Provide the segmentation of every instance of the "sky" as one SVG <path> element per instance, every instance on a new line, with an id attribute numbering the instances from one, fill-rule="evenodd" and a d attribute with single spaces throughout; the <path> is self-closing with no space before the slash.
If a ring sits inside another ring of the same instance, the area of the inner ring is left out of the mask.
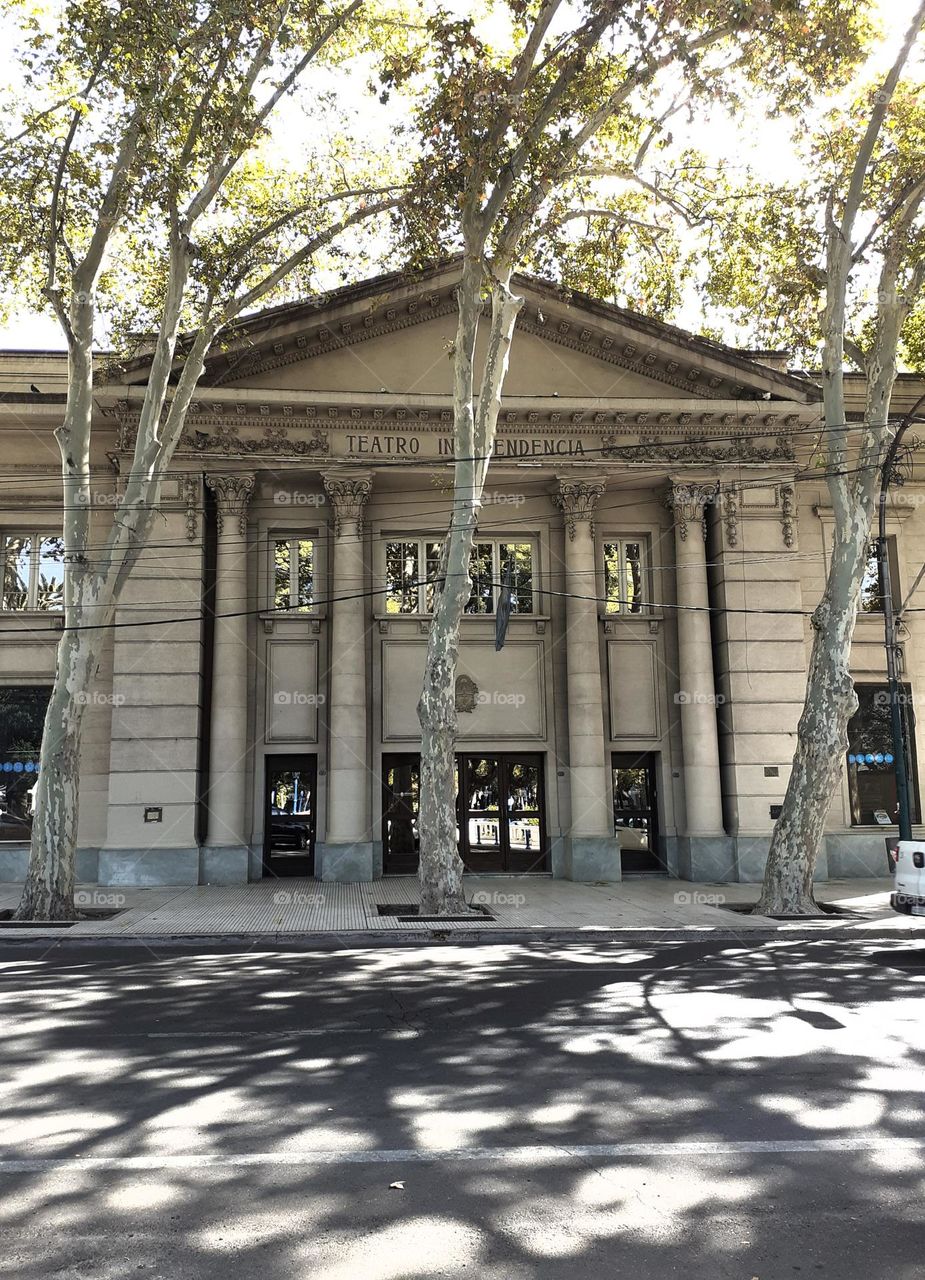
<path id="1" fill-rule="evenodd" d="M 768 178 L 784 183 L 795 176 L 798 168 L 790 138 L 790 123 L 760 118 L 733 119 L 719 110 L 707 117 L 700 116 L 691 130 L 691 139 L 698 147 L 712 152 L 720 162 L 761 169 Z M 12 313 L 6 322 L 0 321 L 0 348 L 61 350 L 64 346 L 61 330 L 53 317 L 21 310 Z M 918 0 L 878 0 L 876 7 L 885 34 L 859 79 L 868 80 L 883 72 L 892 61 Z M 366 90 L 367 74 L 362 68 L 351 77 L 338 72 L 337 87 L 341 94 L 353 79 L 353 95 L 360 128 L 373 143 L 390 128 L 390 116 Z M 294 130 L 318 131 L 318 120 L 291 103 L 281 109 L 273 140 L 280 148 L 291 146 Z M 697 332 L 699 319 L 697 298 L 690 296 L 677 320 L 683 326 Z M 10 80 L 13 67 L 8 52 L 5 59 L 0 55 L 0 76 Z M 464 13 L 469 7 L 465 0 L 450 0 L 451 6 Z M 688 126 L 680 123 L 674 133 L 679 137 Z M 4 40 L 4 46 L 9 50 L 10 40 Z"/>

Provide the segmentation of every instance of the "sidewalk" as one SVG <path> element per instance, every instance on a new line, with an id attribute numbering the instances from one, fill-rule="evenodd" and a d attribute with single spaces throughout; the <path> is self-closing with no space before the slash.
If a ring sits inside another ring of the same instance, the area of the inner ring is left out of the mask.
<path id="1" fill-rule="evenodd" d="M 826 916 L 818 920 L 780 922 L 730 911 L 728 906 L 755 902 L 760 886 L 744 884 L 697 884 L 676 880 L 628 880 L 615 884 L 582 884 L 536 877 L 468 877 L 465 881 L 468 898 L 483 905 L 492 917 L 466 921 L 414 921 L 399 913 L 379 915 L 379 905 L 417 904 L 418 888 L 416 877 L 388 878 L 366 884 L 344 885 L 308 879 L 268 880 L 237 886 L 162 887 L 145 889 L 90 885 L 79 888 L 77 899 L 83 909 L 119 909 L 111 919 L 89 919 L 67 927 L 23 927 L 0 922 L 0 939 L 8 942 L 32 939 L 152 943 L 173 940 L 257 940 L 334 945 L 433 940 L 464 933 L 470 941 L 524 941 L 641 941 L 739 937 L 925 937 L 925 920 L 897 915 L 889 908 L 889 879 L 832 881 L 816 886 L 817 901 L 839 905 L 853 914 Z M 20 891 L 18 885 L 0 886 L 0 911 L 16 908 Z"/>

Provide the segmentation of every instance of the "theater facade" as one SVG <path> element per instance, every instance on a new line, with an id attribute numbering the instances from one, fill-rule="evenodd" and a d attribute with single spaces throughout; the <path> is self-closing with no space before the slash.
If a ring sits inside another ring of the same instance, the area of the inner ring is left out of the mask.
<path id="1" fill-rule="evenodd" d="M 742 352 L 531 278 L 517 280 L 523 299 L 472 563 L 472 595 L 462 625 L 458 682 L 458 848 L 469 871 L 605 881 L 659 874 L 710 882 L 760 879 L 793 754 L 811 641 L 810 613 L 821 593 L 834 518 L 817 468 L 821 395 L 813 378 L 789 372 L 780 352 Z M 387 276 L 247 319 L 210 361 L 159 500 L 159 519 L 122 598 L 84 718 L 78 876 L 102 884 L 232 883 L 293 874 L 356 882 L 416 870 L 420 732 L 416 715 L 440 548 L 450 512 L 453 455 L 451 385 L 457 267 L 453 263 L 415 277 Z M 62 623 L 60 485 L 54 429 L 62 415 L 66 372 L 63 354 L 13 351 L 0 354 L 0 537 L 4 551 L 0 646 L 0 878 L 14 881 L 24 874 L 42 721 Z M 885 686 L 881 601 L 873 565 L 865 582 L 852 663 L 860 698 L 819 869 L 824 877 L 884 874 L 884 835 L 895 832 L 896 800 Z M 144 354 L 117 369 L 100 362 L 92 471 L 93 538 L 102 542 L 130 462 L 147 367 Z M 888 520 L 896 602 L 907 606 L 901 633 L 909 747 L 918 804 L 914 709 L 925 657 L 915 589 L 925 550 L 919 486 L 911 483 L 892 498 Z M 504 587 L 513 604 L 504 646 L 496 649 L 496 609 Z M 919 394 L 914 378 L 900 378 L 893 404 L 899 413 Z"/>

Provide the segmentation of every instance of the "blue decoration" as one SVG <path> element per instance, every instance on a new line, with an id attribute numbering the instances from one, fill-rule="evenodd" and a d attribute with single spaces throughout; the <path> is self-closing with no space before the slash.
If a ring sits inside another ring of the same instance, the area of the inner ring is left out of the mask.
<path id="1" fill-rule="evenodd" d="M 856 756 L 849 753 L 847 759 L 849 764 L 856 764 Z"/>
<path id="2" fill-rule="evenodd" d="M 884 763 L 888 764 L 892 764 L 894 761 L 894 756 L 890 753 L 885 753 L 884 756 Z"/>
<path id="3" fill-rule="evenodd" d="M 866 753 L 864 758 L 866 763 L 874 763 L 874 755 L 871 753 Z"/>
<path id="4" fill-rule="evenodd" d="M 879 764 L 883 763 L 884 759 L 883 753 L 876 753 L 874 758 L 876 763 Z"/>

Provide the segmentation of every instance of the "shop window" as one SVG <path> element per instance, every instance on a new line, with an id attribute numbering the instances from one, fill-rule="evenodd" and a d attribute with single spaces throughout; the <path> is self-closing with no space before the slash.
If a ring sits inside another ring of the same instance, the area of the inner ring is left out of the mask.
<path id="1" fill-rule="evenodd" d="M 533 613 L 533 570 L 534 550 L 532 542 L 487 541 L 479 540 L 473 547 L 470 560 L 471 594 L 464 611 L 469 614 L 494 614 L 503 585 L 510 584 L 512 613 Z M 441 562 L 442 542 L 430 540 L 389 540 L 385 545 L 385 612 L 395 614 L 431 613 L 433 609 L 434 593 L 437 588 Z"/>
<path id="2" fill-rule="evenodd" d="M 868 547 L 868 552 L 862 579 L 858 608 L 860 613 L 883 613 L 883 601 L 879 569 L 878 546 L 876 541 L 871 541 Z M 898 588 L 898 567 L 895 537 L 887 537 L 887 548 L 894 610 L 898 610 L 900 599 Z"/>
<path id="3" fill-rule="evenodd" d="M 641 614 L 646 608 L 646 545 L 640 538 L 607 540 L 603 543 L 605 612 L 609 614 Z"/>
<path id="4" fill-rule="evenodd" d="M 50 688 L 43 686 L 0 686 L 0 842 L 26 842 L 30 841 L 34 804 L 34 789 L 37 783 L 42 735 Z"/>
<path id="5" fill-rule="evenodd" d="M 7 532 L 2 535 L 3 549 L 2 609 L 9 611 L 58 611 L 64 608 L 64 543 L 61 537 L 40 531 Z"/>
<path id="6" fill-rule="evenodd" d="M 313 608 L 314 596 L 314 544 L 312 540 L 298 537 L 276 537 L 271 542 L 272 563 L 271 570 L 273 589 L 273 607 L 278 610 L 295 611 L 305 611 Z"/>
<path id="7" fill-rule="evenodd" d="M 855 686 L 860 706 L 848 724 L 848 744 L 847 764 L 852 826 L 894 826 L 898 820 L 894 754 L 891 726 L 890 693 L 886 684 L 860 684 Z M 919 822 L 919 807 L 911 691 L 908 686 L 903 686 L 900 694 L 907 748 L 907 760 L 913 821 Z"/>

